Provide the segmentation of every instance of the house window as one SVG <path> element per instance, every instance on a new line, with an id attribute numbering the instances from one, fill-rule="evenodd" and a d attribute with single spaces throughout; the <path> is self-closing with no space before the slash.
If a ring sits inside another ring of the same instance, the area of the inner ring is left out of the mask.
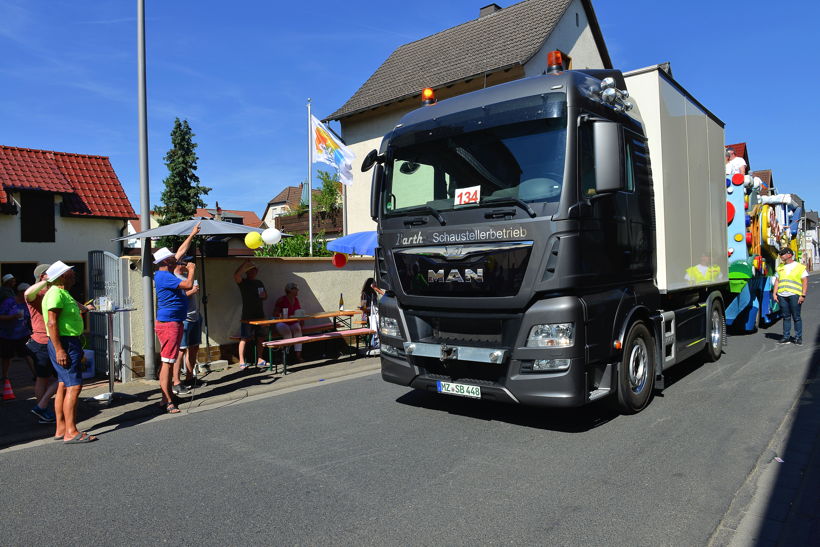
<path id="1" fill-rule="evenodd" d="M 20 202 L 21 242 L 55 242 L 55 227 L 54 194 L 47 192 L 20 192 Z"/>

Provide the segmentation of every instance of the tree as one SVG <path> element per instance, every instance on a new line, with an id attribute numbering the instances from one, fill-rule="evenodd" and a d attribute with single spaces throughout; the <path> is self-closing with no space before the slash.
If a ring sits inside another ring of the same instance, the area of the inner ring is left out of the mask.
<path id="1" fill-rule="evenodd" d="M 172 148 L 166 153 L 164 160 L 170 174 L 164 181 L 165 188 L 161 195 L 162 205 L 155 208 L 161 226 L 192 219 L 195 215 L 197 208 L 206 206 L 201 196 L 209 194 L 211 188 L 200 185 L 200 179 L 196 174 L 198 157 L 195 152 L 197 144 L 193 142 L 194 135 L 187 121 L 176 118 L 171 133 Z M 170 237 L 160 239 L 159 246 L 173 247 L 181 243 L 182 237 Z"/>
<path id="2" fill-rule="evenodd" d="M 341 209 L 341 184 L 337 173 L 332 174 L 326 171 L 318 170 L 318 176 L 322 183 L 322 187 L 320 193 L 316 198 L 315 206 L 317 210 L 329 217 L 335 216 Z"/>

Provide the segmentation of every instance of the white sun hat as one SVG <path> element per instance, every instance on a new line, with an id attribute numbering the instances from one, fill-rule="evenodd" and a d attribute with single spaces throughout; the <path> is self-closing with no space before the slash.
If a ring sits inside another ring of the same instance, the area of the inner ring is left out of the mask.
<path id="1" fill-rule="evenodd" d="M 73 268 L 73 266 L 69 266 L 62 262 L 58 260 L 51 264 L 51 265 L 45 272 L 48 277 L 48 279 L 51 283 L 57 279 L 67 271 Z"/>
<path id="2" fill-rule="evenodd" d="M 167 259 L 176 255 L 172 252 L 166 247 L 163 247 L 153 253 L 154 260 L 154 264 L 158 264 Z"/>

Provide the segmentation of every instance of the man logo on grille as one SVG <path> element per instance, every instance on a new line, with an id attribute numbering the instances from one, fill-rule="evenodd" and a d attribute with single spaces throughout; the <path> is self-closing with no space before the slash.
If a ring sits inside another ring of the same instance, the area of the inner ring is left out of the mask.
<path id="1" fill-rule="evenodd" d="M 457 269 L 451 269 L 445 278 L 445 270 L 428 270 L 427 277 L 428 283 L 463 283 L 468 282 L 483 283 L 483 268 L 477 268 L 476 270 L 470 269 L 465 269 L 463 273 Z"/>

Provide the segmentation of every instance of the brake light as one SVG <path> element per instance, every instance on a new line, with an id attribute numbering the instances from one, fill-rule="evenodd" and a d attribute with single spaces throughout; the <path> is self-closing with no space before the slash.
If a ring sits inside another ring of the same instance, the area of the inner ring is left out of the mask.
<path id="1" fill-rule="evenodd" d="M 437 101 L 435 97 L 435 91 L 431 88 L 424 88 L 422 92 L 422 104 L 426 106 L 429 105 L 435 104 Z"/>

